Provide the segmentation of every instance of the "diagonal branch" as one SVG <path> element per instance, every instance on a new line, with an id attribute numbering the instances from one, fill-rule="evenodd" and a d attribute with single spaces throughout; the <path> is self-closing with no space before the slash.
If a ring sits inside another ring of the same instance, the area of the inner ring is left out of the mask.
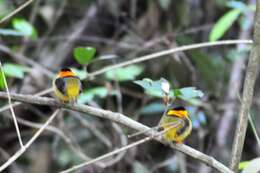
<path id="1" fill-rule="evenodd" d="M 33 136 L 24 146 L 25 147 L 19 148 L 21 149 L 17 151 L 13 156 L 9 158 L 7 162 L 6 162 L 2 165 L 0 167 L 0 172 L 2 172 L 4 170 L 10 165 L 24 153 L 31 145 L 40 135 L 52 121 L 55 118 L 59 111 L 59 109 L 57 109 L 44 124 Z"/>
<path id="2" fill-rule="evenodd" d="M 0 20 L 0 24 L 4 23 L 5 22 L 15 15 L 30 4 L 35 0 L 29 0 L 23 4 L 16 9 L 12 12 Z"/>
<path id="3" fill-rule="evenodd" d="M 41 97 L 28 95 L 16 94 L 11 94 L 11 99 L 19 101 L 34 104 L 54 106 L 55 107 L 68 109 L 76 111 L 85 113 L 103 118 L 109 119 L 113 121 L 124 125 L 130 128 L 135 129 L 139 131 L 146 131 L 145 135 L 149 136 L 153 136 L 155 131 L 151 130 L 147 130 L 150 129 L 150 128 L 140 123 L 135 121 L 120 113 L 117 113 L 107 110 L 100 109 L 85 105 L 78 105 L 64 104 L 55 100 L 56 99 L 45 97 Z M 205 163 L 211 167 L 223 173 L 233 173 L 232 171 L 220 162 L 216 160 L 212 157 L 205 154 L 186 145 L 182 144 L 172 144 L 171 147 L 196 159 Z M 3 92 L 0 92 L 0 98 L 7 98 L 7 94 Z M 156 138 L 156 140 L 160 142 L 165 144 L 165 140 L 164 142 L 162 138 Z"/>

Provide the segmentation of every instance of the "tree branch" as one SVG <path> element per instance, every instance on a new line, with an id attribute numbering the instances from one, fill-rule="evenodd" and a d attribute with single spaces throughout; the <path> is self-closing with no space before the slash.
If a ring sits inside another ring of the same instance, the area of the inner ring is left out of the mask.
<path id="1" fill-rule="evenodd" d="M 7 162 L 6 162 L 2 165 L 0 167 L 0 172 L 2 172 L 4 170 L 10 165 L 24 153 L 31 145 L 40 135 L 45 129 L 52 121 L 55 118 L 59 111 L 59 109 L 57 109 L 44 124 L 33 136 L 24 146 L 25 147 L 19 148 L 21 149 L 17 151 L 13 156 L 9 158 Z"/>
<path id="2" fill-rule="evenodd" d="M 64 108 L 76 111 L 85 113 L 103 118 L 109 119 L 113 121 L 124 125 L 130 128 L 140 131 L 146 131 L 145 134 L 153 138 L 154 132 L 153 130 L 147 130 L 150 129 L 150 128 L 140 123 L 135 121 L 120 113 L 116 113 L 111 111 L 92 107 L 85 105 L 78 105 L 64 104 L 55 100 L 56 99 L 45 97 L 41 97 L 28 95 L 16 94 L 11 94 L 11 99 L 19 101 L 34 104 L 45 105 L 52 106 L 60 108 Z M 194 159 L 199 160 L 205 163 L 211 167 L 223 173 L 233 173 L 232 171 L 220 162 L 209 156 L 186 145 L 182 144 L 172 144 L 171 147 L 194 158 Z M 0 92 L 0 98 L 7 98 L 7 94 L 3 92 Z M 167 144 L 161 137 L 160 138 L 156 138 L 156 140 L 164 144 Z"/>
<path id="3" fill-rule="evenodd" d="M 35 0 L 29 0 L 23 4 L 16 9 L 12 12 L 0 20 L 0 24 L 1 24 L 8 20 L 19 12 L 26 7 Z"/>
<path id="4" fill-rule="evenodd" d="M 260 59 L 260 0 L 257 0 L 256 9 L 255 23 L 254 30 L 254 34 L 253 36 L 254 42 L 250 53 L 248 65 L 246 71 L 246 75 L 243 88 L 243 92 L 241 108 L 240 109 L 238 119 L 237 126 L 235 134 L 235 138 L 233 142 L 232 153 L 231 161 L 230 166 L 231 169 L 236 172 L 238 169 L 239 164 L 241 157 L 243 149 L 246 132 L 247 127 L 248 123 L 248 117 L 252 101 L 254 91 L 254 87 L 257 76 L 259 71 Z"/>

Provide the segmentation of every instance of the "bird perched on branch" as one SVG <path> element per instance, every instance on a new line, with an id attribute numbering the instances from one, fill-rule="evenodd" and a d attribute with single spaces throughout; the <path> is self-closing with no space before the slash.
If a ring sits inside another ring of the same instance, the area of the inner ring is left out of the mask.
<path id="1" fill-rule="evenodd" d="M 62 68 L 58 73 L 56 77 L 53 81 L 53 86 L 54 92 L 56 96 L 60 101 L 65 102 L 69 102 L 76 103 L 76 100 L 82 89 L 82 85 L 80 80 L 78 76 L 68 68 Z"/>
<path id="2" fill-rule="evenodd" d="M 165 140 L 170 142 L 173 141 L 177 143 L 182 143 L 191 132 L 192 130 L 192 123 L 189 117 L 189 114 L 187 110 L 183 107 L 177 107 L 173 108 L 169 108 L 162 117 L 159 123 L 159 127 L 162 127 L 163 130 L 165 130 L 165 132 L 163 135 Z"/>

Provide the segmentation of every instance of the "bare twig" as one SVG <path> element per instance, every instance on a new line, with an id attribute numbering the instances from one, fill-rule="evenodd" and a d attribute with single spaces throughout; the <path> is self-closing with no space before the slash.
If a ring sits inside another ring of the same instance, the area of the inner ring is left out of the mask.
<path id="1" fill-rule="evenodd" d="M 19 128 L 17 121 L 12 104 L 10 94 L 7 82 L 5 76 L 3 67 L 1 61 L 0 62 L 0 72 L 2 73 L 2 77 L 6 90 L 8 97 L 8 102 L 11 113 L 14 123 L 16 131 L 20 145 L 21 148 L 25 147 L 23 145 L 23 144 Z"/>
<path id="2" fill-rule="evenodd" d="M 260 62 L 260 0 L 257 0 L 255 20 L 254 33 L 253 38 L 254 36 L 254 41 L 253 46 L 250 53 L 248 65 L 246 71 L 246 75 L 244 83 L 243 90 L 242 102 L 238 118 L 237 126 L 235 134 L 235 138 L 233 142 L 232 153 L 231 161 L 230 166 L 231 169 L 236 172 L 238 169 L 238 167 L 242 153 L 248 122 L 248 118 L 249 112 L 251 105 L 254 91 L 254 87 L 257 75 L 258 75 Z"/>
<path id="3" fill-rule="evenodd" d="M 143 139 L 133 143 L 121 148 L 108 153 L 94 159 L 87 162 L 85 162 L 81 164 L 74 166 L 73 167 L 66 170 L 59 172 L 62 173 L 68 173 L 72 171 L 76 170 L 83 167 L 96 162 L 104 159 L 111 156 L 119 153 L 136 146 L 146 142 L 152 139 L 152 137 L 147 137 Z"/>
<path id="4" fill-rule="evenodd" d="M 133 64 L 138 63 L 149 60 L 157 58 L 171 54 L 178 52 L 180 52 L 195 49 L 206 47 L 209 47 L 223 45 L 242 44 L 252 44 L 252 40 L 224 40 L 222 41 L 210 42 L 200 43 L 182 46 L 175 48 L 170 49 L 159 52 L 154 53 L 136 58 L 137 59 L 131 59 L 131 60 L 120 63 L 114 65 L 108 66 L 100 70 L 93 72 L 88 75 L 88 78 L 91 78 L 97 75 L 99 75 L 111 70 Z"/>
<path id="5" fill-rule="evenodd" d="M 116 113 L 111 111 L 92 107 L 85 105 L 76 105 L 64 104 L 59 102 L 54 99 L 45 97 L 40 97 L 27 95 L 17 94 L 11 94 L 11 98 L 18 101 L 25 102 L 33 104 L 47 105 L 57 107 L 61 107 L 72 110 L 85 113 L 103 118 L 109 119 L 113 121 L 124 125 L 130 128 L 137 129 L 135 130 L 142 131 L 148 131 L 144 134 L 151 136 L 155 135 L 153 130 L 149 131 L 150 128 L 140 123 L 135 121 L 128 117 L 120 113 Z M 223 173 L 233 173 L 232 171 L 220 162 L 209 156 L 186 145 L 182 144 L 176 145 L 175 144 L 171 146 L 171 147 L 194 158 L 203 162 L 215 169 Z M 3 92 L 0 92 L 0 98 L 7 98 L 7 94 Z M 163 139 L 156 138 L 159 142 L 164 143 Z"/>
<path id="6" fill-rule="evenodd" d="M 4 164 L 0 166 L 0 172 L 2 172 L 4 170 L 18 158 L 28 149 L 31 145 L 40 135 L 52 121 L 55 118 L 59 111 L 59 109 L 57 109 L 44 124 L 33 136 L 24 146 L 24 147 L 17 151 L 12 157 L 8 159 L 8 161 L 4 163 Z"/>
<path id="7" fill-rule="evenodd" d="M 69 172 L 77 170 L 83 167 L 97 162 L 114 155 L 119 153 L 124 152 L 129 149 L 144 143 L 151 140 L 152 139 L 162 135 L 164 133 L 172 128 L 173 127 L 169 127 L 169 128 L 164 130 L 161 132 L 156 133 L 156 134 L 145 138 L 137 141 L 133 143 L 120 148 L 108 153 L 96 158 L 86 162 L 80 164 L 72 167 L 63 171 L 59 172 L 62 173 L 69 173 Z"/>
<path id="8" fill-rule="evenodd" d="M 30 4 L 31 3 L 35 0 L 29 0 L 23 4 L 16 9 L 12 12 L 0 20 L 0 24 L 4 23 L 5 22 L 15 15 Z"/>
<path id="9" fill-rule="evenodd" d="M 40 93 L 35 94 L 35 96 L 40 96 L 50 93 L 52 90 L 52 88 L 50 88 L 45 90 L 38 92 Z M 5 111 L 9 109 L 9 105 L 6 105 L 0 108 L 0 112 L 1 112 Z M 22 104 L 21 102 L 16 102 L 12 104 L 12 107 L 14 107 L 18 106 Z"/>
<path id="10" fill-rule="evenodd" d="M 34 66 L 41 69 L 41 71 L 47 75 L 48 77 L 52 78 L 54 75 L 55 74 L 51 71 L 47 69 L 47 68 L 35 61 L 30 58 L 24 56 L 24 55 L 16 53 L 14 53 L 11 49 L 4 45 L 0 44 L 0 51 L 1 51 L 7 54 L 12 57 L 17 61 L 20 63 L 32 66 Z"/>

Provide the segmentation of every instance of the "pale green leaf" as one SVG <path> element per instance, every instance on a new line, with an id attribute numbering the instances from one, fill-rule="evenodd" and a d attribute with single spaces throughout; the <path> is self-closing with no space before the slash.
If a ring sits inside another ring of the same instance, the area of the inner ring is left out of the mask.
<path id="1" fill-rule="evenodd" d="M 159 0 L 159 3 L 162 8 L 162 9 L 167 10 L 168 10 L 169 7 L 171 3 L 171 0 Z"/>
<path id="2" fill-rule="evenodd" d="M 80 70 L 75 68 L 71 68 L 71 69 L 81 80 L 86 78 L 88 74 L 85 70 Z"/>
<path id="3" fill-rule="evenodd" d="M 260 169 L 260 158 L 256 158 L 256 159 L 251 160 L 245 167 L 242 172 L 243 173 L 259 173 Z"/>
<path id="4" fill-rule="evenodd" d="M 128 66 L 123 68 L 118 68 L 113 70 L 107 71 L 105 75 L 107 79 L 112 80 L 124 81 L 133 80 L 139 75 L 143 72 L 143 68 L 142 66 L 134 65 L 130 65 L 132 66 Z"/>
<path id="5" fill-rule="evenodd" d="M 7 63 L 3 65 L 3 69 L 6 76 L 11 77 L 20 78 L 21 80 L 24 76 L 24 73 L 30 70 L 26 67 L 20 65 L 9 63 Z"/>
<path id="6" fill-rule="evenodd" d="M 0 35 L 9 36 L 25 36 L 23 33 L 16 30 L 10 29 L 0 29 Z"/>
<path id="7" fill-rule="evenodd" d="M 19 32 L 23 34 L 25 36 L 27 36 L 32 39 L 37 39 L 37 37 L 38 35 L 36 30 L 34 26 L 29 23 L 29 22 L 24 19 L 23 19 L 16 18 L 12 20 L 12 24 L 15 29 Z"/>
<path id="8" fill-rule="evenodd" d="M 239 15 L 242 12 L 238 9 L 233 9 L 229 11 L 222 16 L 213 27 L 210 33 L 209 40 L 211 41 L 215 41 L 221 38 L 231 26 L 237 19 Z"/>
<path id="9" fill-rule="evenodd" d="M 239 163 L 239 170 L 243 170 L 250 162 L 251 161 L 243 161 Z"/>
<path id="10" fill-rule="evenodd" d="M 241 11 L 245 11 L 249 8 L 247 6 L 244 2 L 238 1 L 236 1 L 232 0 L 234 1 L 229 1 L 227 2 L 227 6 L 231 8 L 238 9 Z"/>
<path id="11" fill-rule="evenodd" d="M 192 99 L 198 97 L 203 97 L 204 94 L 203 93 L 201 90 L 198 90 L 194 87 L 184 87 L 186 88 L 176 89 L 172 92 L 174 92 L 174 96 L 186 100 Z"/>
<path id="12" fill-rule="evenodd" d="M 142 114 L 149 115 L 158 113 L 162 113 L 165 109 L 165 105 L 160 102 L 155 102 L 150 104 L 149 104 L 142 108 L 141 111 Z"/>
<path id="13" fill-rule="evenodd" d="M 137 161 L 136 160 L 133 164 L 133 173 L 151 173 L 151 171 L 146 167 L 144 165 Z"/>
<path id="14" fill-rule="evenodd" d="M 108 89 L 105 87 L 98 87 L 91 89 L 87 90 L 80 94 L 79 98 L 78 99 L 78 103 L 82 104 L 85 103 L 86 103 L 94 99 L 94 97 L 105 98 L 109 93 Z M 113 94 L 115 94 L 115 92 L 110 93 Z"/>

